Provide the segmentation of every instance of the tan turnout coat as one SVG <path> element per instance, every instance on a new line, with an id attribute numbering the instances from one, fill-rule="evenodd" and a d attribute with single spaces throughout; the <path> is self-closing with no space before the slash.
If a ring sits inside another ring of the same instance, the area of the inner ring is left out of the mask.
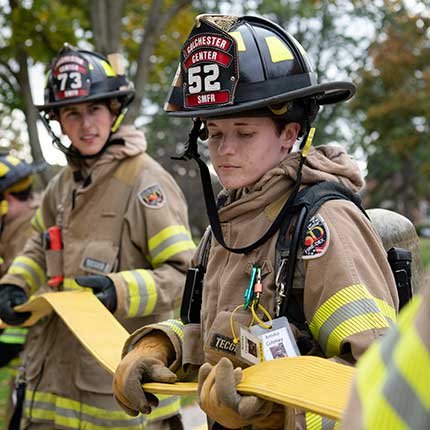
<path id="1" fill-rule="evenodd" d="M 182 193 L 173 179 L 159 164 L 146 154 L 146 142 L 143 134 L 132 127 L 122 127 L 111 139 L 111 144 L 89 169 L 81 162 L 72 160 L 49 184 L 34 222 L 39 231 L 27 245 L 22 255 L 15 260 L 9 272 L 0 282 L 20 285 L 29 296 L 57 289 L 47 285 L 47 280 L 59 274 L 66 278 L 60 289 L 75 289 L 80 287 L 73 281 L 76 276 L 93 274 L 110 276 L 115 285 L 118 301 L 115 317 L 130 331 L 145 324 L 169 318 L 181 299 L 185 272 L 195 248 L 189 233 L 186 202 Z M 96 426 L 122 428 L 141 429 L 147 418 L 143 416 L 131 418 L 118 407 L 112 396 L 112 377 L 80 344 L 59 317 L 54 315 L 44 319 L 30 329 L 25 354 L 27 388 L 24 415 L 27 421 L 45 423 L 48 428 L 92 428 Z M 64 248 L 61 253 L 44 249 L 41 233 L 49 227 L 56 225 L 61 226 Z M 161 415 L 154 412 L 153 419 L 158 419 L 178 413 L 178 398 L 167 397 L 159 403 L 163 408 Z M 87 329 L 103 330 L 102 326 Z"/>

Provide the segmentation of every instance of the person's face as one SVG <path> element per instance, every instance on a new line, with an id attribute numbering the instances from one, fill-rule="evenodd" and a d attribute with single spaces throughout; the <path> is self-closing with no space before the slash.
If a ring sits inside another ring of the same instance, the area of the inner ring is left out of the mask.
<path id="1" fill-rule="evenodd" d="M 63 133 L 69 137 L 73 146 L 83 155 L 92 155 L 96 154 L 101 150 L 108 139 L 115 116 L 110 111 L 104 103 L 99 101 L 68 105 L 59 109 L 59 119 Z"/>
<path id="2" fill-rule="evenodd" d="M 228 189 L 237 189 L 254 183 L 268 171 L 279 164 L 287 155 L 296 141 L 300 126 L 296 123 L 290 123 L 286 125 L 283 131 L 279 134 L 273 121 L 268 117 L 239 117 L 241 118 L 208 119 L 207 126 L 209 134 L 208 145 L 212 162 L 219 179 L 224 187 Z"/>

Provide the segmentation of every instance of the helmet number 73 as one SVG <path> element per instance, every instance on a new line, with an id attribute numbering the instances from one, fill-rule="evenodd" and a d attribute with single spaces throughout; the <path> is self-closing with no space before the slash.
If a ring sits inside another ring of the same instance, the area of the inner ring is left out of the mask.
<path id="1" fill-rule="evenodd" d="M 78 72 L 71 72 L 69 73 L 59 73 L 57 77 L 57 78 L 60 82 L 60 90 L 62 91 L 66 90 L 67 82 L 69 78 L 71 81 L 70 85 L 70 89 L 78 89 L 82 88 L 82 83 L 81 74 Z"/>
<path id="2" fill-rule="evenodd" d="M 202 92 L 202 89 L 204 92 L 211 91 L 215 91 L 220 90 L 221 85 L 217 80 L 219 76 L 219 66 L 216 64 L 207 64 L 203 66 L 203 73 L 205 74 L 203 82 L 201 74 L 202 68 L 201 66 L 195 66 L 190 68 L 188 72 L 188 88 L 190 94 L 194 94 Z"/>

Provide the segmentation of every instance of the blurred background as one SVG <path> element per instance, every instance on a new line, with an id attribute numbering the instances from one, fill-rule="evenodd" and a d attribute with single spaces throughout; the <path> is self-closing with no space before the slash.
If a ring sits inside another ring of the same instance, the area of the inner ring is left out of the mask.
<path id="1" fill-rule="evenodd" d="M 38 174 L 37 187 L 40 191 L 65 162 L 62 153 L 53 147 L 33 105 L 42 102 L 46 71 L 52 58 L 66 42 L 83 49 L 93 49 L 104 54 L 121 52 L 126 59 L 128 75 L 134 82 L 137 94 L 125 121 L 145 130 L 149 146 L 149 152 L 173 174 L 184 191 L 189 204 L 193 235 L 198 240 L 207 223 L 197 170 L 195 164 L 175 161 L 169 158 L 183 149 L 191 126 L 189 120 L 172 119 L 163 114 L 162 107 L 177 67 L 180 49 L 198 13 L 260 14 L 274 20 L 294 35 L 308 52 L 321 81 L 332 79 L 350 79 L 358 85 L 357 96 L 348 103 L 324 107 L 319 116 L 314 145 L 333 143 L 345 146 L 359 161 L 366 179 L 363 195 L 366 208 L 381 207 L 396 211 L 411 219 L 421 237 L 422 260 L 428 274 L 430 255 L 430 9 L 428 0 L 243 0 L 227 1 L 203 0 L 0 0 L 0 151 L 8 150 L 30 162 L 47 162 L 49 167 Z M 3 409 L 0 404 L 0 427 Z M 203 147 L 203 157 L 207 157 L 207 150 Z"/>

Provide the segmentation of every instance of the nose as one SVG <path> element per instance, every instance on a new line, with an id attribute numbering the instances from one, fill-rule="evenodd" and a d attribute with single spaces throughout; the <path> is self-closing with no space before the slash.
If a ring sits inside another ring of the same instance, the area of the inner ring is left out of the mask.
<path id="1" fill-rule="evenodd" d="M 82 122 L 82 126 L 85 128 L 86 128 L 90 127 L 92 122 L 91 121 L 91 116 L 89 112 L 83 112 L 81 115 Z"/>
<path id="2" fill-rule="evenodd" d="M 233 155 L 236 151 L 236 143 L 233 137 L 228 135 L 225 135 L 221 142 L 219 143 L 218 148 L 218 153 L 221 155 Z"/>

